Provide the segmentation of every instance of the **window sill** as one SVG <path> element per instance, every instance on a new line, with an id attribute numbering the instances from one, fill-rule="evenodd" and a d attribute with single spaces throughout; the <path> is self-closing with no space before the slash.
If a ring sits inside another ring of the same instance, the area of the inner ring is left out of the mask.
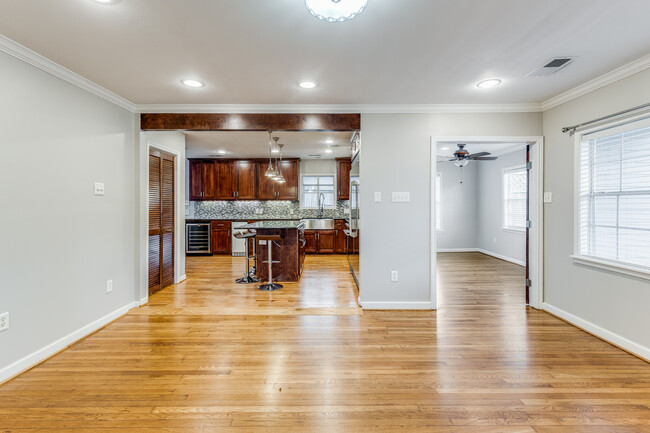
<path id="1" fill-rule="evenodd" d="M 505 227 L 501 227 L 501 231 L 512 233 L 521 234 L 525 234 L 526 232 L 526 230 L 524 229 L 522 230 L 509 228 Z"/>
<path id="2" fill-rule="evenodd" d="M 623 264 L 615 262 L 597 259 L 583 256 L 571 255 L 574 264 L 578 264 L 595 268 L 602 269 L 639 278 L 641 279 L 650 280 L 650 269 Z"/>

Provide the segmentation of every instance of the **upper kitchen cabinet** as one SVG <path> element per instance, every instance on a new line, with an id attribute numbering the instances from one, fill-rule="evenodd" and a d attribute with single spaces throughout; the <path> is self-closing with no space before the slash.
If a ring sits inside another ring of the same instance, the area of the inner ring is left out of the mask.
<path id="1" fill-rule="evenodd" d="M 351 158 L 336 158 L 337 166 L 337 200 L 349 200 L 350 175 L 351 165 Z"/>
<path id="2" fill-rule="evenodd" d="M 235 200 L 235 170 L 234 161 L 230 160 L 216 160 L 216 176 L 217 180 L 216 199 L 219 200 Z"/>
<path id="3" fill-rule="evenodd" d="M 214 161 L 206 160 L 189 160 L 190 174 L 190 200 L 194 201 L 207 200 L 215 200 L 216 198 L 217 183 L 216 176 L 216 169 Z"/>
<path id="4" fill-rule="evenodd" d="M 253 200 L 257 199 L 256 162 L 252 160 L 234 160 L 235 170 L 235 199 L 240 200 Z"/>
<path id="5" fill-rule="evenodd" d="M 283 160 L 280 165 L 282 174 L 286 182 L 281 184 L 274 181 L 264 175 L 268 167 L 268 161 L 258 161 L 257 166 L 258 194 L 258 200 L 290 200 L 295 201 L 299 200 L 299 159 L 293 160 Z"/>

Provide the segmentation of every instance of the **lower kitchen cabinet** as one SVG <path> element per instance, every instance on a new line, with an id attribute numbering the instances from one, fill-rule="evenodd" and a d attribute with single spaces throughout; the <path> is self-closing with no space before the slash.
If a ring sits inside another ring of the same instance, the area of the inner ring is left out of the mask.
<path id="1" fill-rule="evenodd" d="M 231 221 L 211 221 L 211 245 L 213 254 L 230 254 L 232 246 L 231 245 L 232 238 L 231 237 Z"/>
<path id="2" fill-rule="evenodd" d="M 335 253 L 340 254 L 345 254 L 348 252 L 347 237 L 345 232 L 346 228 L 345 224 L 345 220 L 335 220 Z"/>
<path id="3" fill-rule="evenodd" d="M 329 254 L 335 252 L 335 246 L 336 230 L 306 230 L 304 235 L 306 243 L 305 248 L 305 253 L 310 254 Z"/>

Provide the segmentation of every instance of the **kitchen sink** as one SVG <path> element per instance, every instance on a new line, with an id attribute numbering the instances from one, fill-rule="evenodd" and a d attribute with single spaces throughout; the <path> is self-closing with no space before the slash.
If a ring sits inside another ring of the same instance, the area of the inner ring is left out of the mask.
<path id="1" fill-rule="evenodd" d="M 305 225 L 305 230 L 333 230 L 335 226 L 335 219 L 304 219 Z"/>

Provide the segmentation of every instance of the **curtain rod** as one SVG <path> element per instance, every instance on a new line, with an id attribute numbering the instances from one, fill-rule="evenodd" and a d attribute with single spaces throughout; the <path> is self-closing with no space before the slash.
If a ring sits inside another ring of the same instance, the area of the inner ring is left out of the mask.
<path id="1" fill-rule="evenodd" d="M 596 123 L 605 120 L 622 115 L 645 108 L 650 107 L 650 102 L 642 105 L 612 114 L 595 119 L 587 122 L 582 123 L 572 126 L 562 128 L 562 132 L 565 133 L 569 132 L 572 136 L 577 129 L 582 127 Z"/>

